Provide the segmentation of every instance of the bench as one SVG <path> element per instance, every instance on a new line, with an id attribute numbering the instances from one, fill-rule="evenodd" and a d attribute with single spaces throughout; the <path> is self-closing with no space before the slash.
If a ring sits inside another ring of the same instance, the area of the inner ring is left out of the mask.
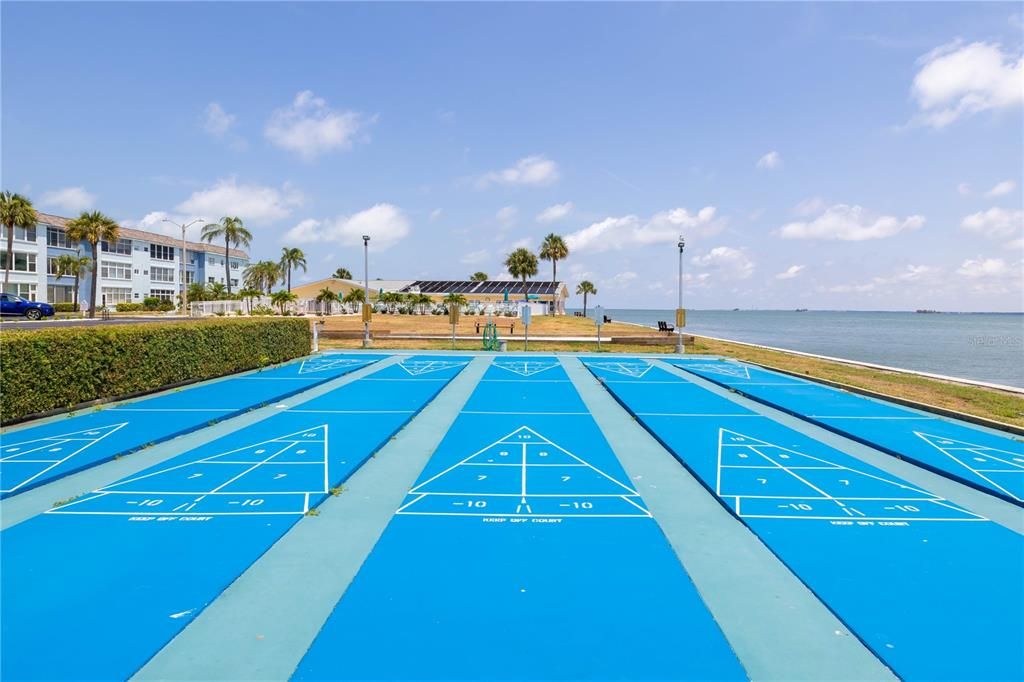
<path id="1" fill-rule="evenodd" d="M 657 323 L 659 332 L 668 332 L 670 333 L 675 331 L 675 327 L 669 324 L 665 321 L 658 321 Z"/>
<path id="2" fill-rule="evenodd" d="M 475 327 L 475 333 L 480 334 L 481 332 L 481 322 L 476 320 Z M 509 322 L 509 333 L 510 335 L 514 334 L 514 322 Z M 499 323 L 495 323 L 497 327 Z"/>

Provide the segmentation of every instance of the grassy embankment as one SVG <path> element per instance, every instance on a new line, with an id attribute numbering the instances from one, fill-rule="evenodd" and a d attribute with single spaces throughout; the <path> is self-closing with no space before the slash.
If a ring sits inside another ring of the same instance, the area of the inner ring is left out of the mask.
<path id="1" fill-rule="evenodd" d="M 866 368 L 775 351 L 764 350 L 698 337 L 692 351 L 701 354 L 715 354 L 753 362 L 815 378 L 832 381 L 880 393 L 1018 426 L 1024 426 L 1024 399 L 1021 395 L 927 378 L 914 375 Z M 541 336 L 581 336 L 593 333 L 593 322 L 578 318 L 537 319 L 531 327 L 530 352 L 559 352 L 592 353 L 597 352 L 597 343 L 546 341 Z M 418 318 L 410 316 L 374 316 L 374 327 L 391 328 L 392 333 L 442 334 L 451 332 L 445 318 Z M 396 339 L 379 336 L 374 341 L 374 349 L 431 350 L 451 350 L 451 341 Z M 609 352 L 656 355 L 671 352 L 671 347 L 602 343 L 602 351 Z M 630 325 L 615 324 L 602 327 L 602 336 L 657 335 Z M 323 348 L 359 348 L 360 340 L 339 340 L 325 339 L 320 341 Z M 481 341 L 457 341 L 457 350 L 481 350 Z M 464 317 L 457 333 L 468 335 L 474 333 L 475 320 L 467 325 Z M 523 351 L 522 341 L 509 341 L 509 351 Z M 432 324 L 424 325 L 423 319 L 429 319 Z M 520 331 L 517 324 L 516 338 Z"/>

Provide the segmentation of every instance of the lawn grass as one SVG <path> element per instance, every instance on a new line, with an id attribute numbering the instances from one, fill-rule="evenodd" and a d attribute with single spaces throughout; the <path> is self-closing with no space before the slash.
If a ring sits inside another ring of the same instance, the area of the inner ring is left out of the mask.
<path id="1" fill-rule="evenodd" d="M 1024 427 L 1024 396 L 1008 392 L 966 385 L 903 373 L 879 370 L 776 351 L 765 350 L 697 336 L 695 345 L 686 352 L 697 354 L 714 354 L 752 362 L 814 378 L 831 381 L 895 397 L 1008 424 Z M 379 336 L 374 342 L 373 349 L 444 351 L 453 349 L 450 341 L 388 339 Z M 529 347 L 530 352 L 598 353 L 597 343 L 530 340 Z M 667 347 L 602 343 L 601 352 L 644 354 L 654 357 L 666 354 Z M 361 340 L 322 340 L 320 344 L 323 349 L 352 349 L 361 347 Z M 455 350 L 480 351 L 482 346 L 481 341 L 456 341 Z M 519 352 L 524 350 L 522 341 L 509 341 L 507 350 Z"/>
<path id="2" fill-rule="evenodd" d="M 415 335 L 451 335 L 451 327 L 448 316 L 383 314 L 377 313 L 372 317 L 371 330 L 379 336 L 386 334 Z M 532 318 L 530 329 L 530 338 L 542 336 L 596 336 L 596 326 L 593 319 L 562 315 L 554 316 L 538 316 Z M 602 338 L 606 339 L 612 336 L 655 336 L 659 334 L 656 330 L 632 324 L 614 322 L 602 325 Z M 355 315 L 325 317 L 324 331 L 362 331 L 363 325 L 360 317 Z M 461 315 L 456 335 L 477 335 L 476 327 L 478 323 L 482 326 L 489 320 L 486 316 Z M 514 337 L 521 337 L 524 330 L 520 318 L 496 317 L 492 319 L 497 325 L 501 336 L 508 336 L 510 324 L 514 326 Z"/>

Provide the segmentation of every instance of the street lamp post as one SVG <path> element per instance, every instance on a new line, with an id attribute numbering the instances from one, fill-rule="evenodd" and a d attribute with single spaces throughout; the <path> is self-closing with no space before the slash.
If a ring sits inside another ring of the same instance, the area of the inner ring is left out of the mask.
<path id="1" fill-rule="evenodd" d="M 678 302 L 676 323 L 678 338 L 676 346 L 676 353 L 680 354 L 684 354 L 683 335 L 683 327 L 685 323 L 685 314 L 683 311 L 683 257 L 685 245 L 684 237 L 681 234 L 677 245 L 679 250 L 678 283 Z"/>
<path id="2" fill-rule="evenodd" d="M 180 280 L 181 292 L 180 290 L 182 313 L 187 312 L 186 262 L 187 255 L 186 246 L 186 229 L 195 223 L 202 222 L 202 219 L 195 219 L 187 223 L 179 223 L 165 218 L 162 222 L 168 223 L 180 228 L 182 236 L 181 239 L 181 273 Z"/>
<path id="3" fill-rule="evenodd" d="M 364 244 L 364 290 L 363 315 L 364 329 L 363 348 L 368 348 L 371 346 L 370 333 L 370 328 L 368 312 L 369 303 L 368 254 L 368 243 L 370 240 L 370 236 L 364 235 L 362 237 Z"/>

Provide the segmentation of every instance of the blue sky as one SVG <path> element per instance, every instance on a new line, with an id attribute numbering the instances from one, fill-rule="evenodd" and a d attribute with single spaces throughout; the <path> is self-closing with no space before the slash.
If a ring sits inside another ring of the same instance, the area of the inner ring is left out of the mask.
<path id="1" fill-rule="evenodd" d="M 284 244 L 305 249 L 312 281 L 343 265 L 362 275 L 359 234 L 372 235 L 371 278 L 462 278 L 479 269 L 499 277 L 504 255 L 517 245 L 535 247 L 551 230 L 567 237 L 573 253 L 558 269 L 571 288 L 583 277 L 594 282 L 605 307 L 675 307 L 676 235 L 684 233 L 687 307 L 1022 310 L 1023 22 L 1018 3 L 694 4 L 64 4 L 4 2 L 2 6 L 3 187 L 27 193 L 42 210 L 66 215 L 94 207 L 129 225 L 167 230 L 161 220 L 239 214 L 254 233 L 253 258 L 276 258 Z"/>

